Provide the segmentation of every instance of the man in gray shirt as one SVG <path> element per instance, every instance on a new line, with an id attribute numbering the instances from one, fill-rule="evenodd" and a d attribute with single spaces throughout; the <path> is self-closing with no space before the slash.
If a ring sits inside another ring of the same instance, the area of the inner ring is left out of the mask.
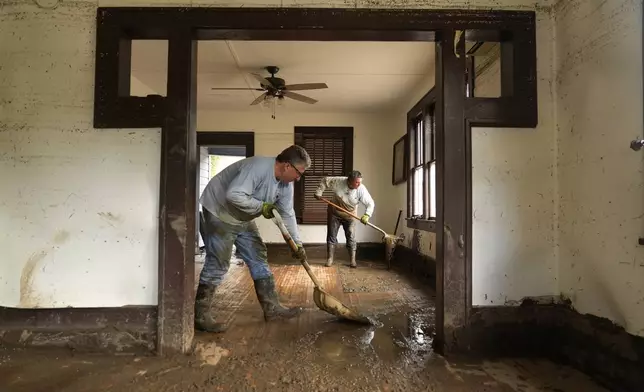
<path id="1" fill-rule="evenodd" d="M 273 208 L 278 211 L 294 241 L 298 246 L 298 252 L 293 253 L 293 257 L 300 259 L 306 257 L 300 238 L 293 207 L 293 181 L 299 180 L 303 173 L 312 164 L 309 155 L 302 147 L 293 145 L 282 151 L 277 157 L 252 157 L 233 163 L 210 180 L 200 198 L 206 224 L 204 243 L 206 251 L 205 264 L 201 273 L 195 303 L 195 327 L 199 330 L 211 332 L 222 332 L 226 329 L 223 324 L 216 323 L 212 308 L 213 299 L 217 288 L 221 283 L 229 268 L 233 244 L 238 250 L 242 259 L 248 267 L 254 283 L 256 293 L 263 310 L 265 320 L 292 318 L 301 312 L 301 308 L 288 308 L 281 305 L 276 291 L 274 278 L 267 262 L 267 249 L 260 236 L 257 226 L 253 220 L 261 215 L 268 219 L 273 217 Z"/>
<path id="2" fill-rule="evenodd" d="M 362 174 L 358 171 L 352 171 L 348 177 L 343 176 L 331 177 L 324 177 L 321 181 L 314 195 L 317 199 L 321 198 L 324 191 L 329 189 L 333 194 L 331 202 L 351 212 L 357 213 L 357 207 L 358 203 L 362 203 L 365 207 L 365 211 L 360 220 L 365 226 L 375 210 L 375 203 L 367 189 L 362 183 Z M 339 227 L 342 226 L 344 230 L 346 239 L 346 246 L 350 256 L 350 267 L 357 268 L 356 257 L 355 222 L 354 218 L 330 205 L 327 209 L 327 268 L 332 265 Z"/>

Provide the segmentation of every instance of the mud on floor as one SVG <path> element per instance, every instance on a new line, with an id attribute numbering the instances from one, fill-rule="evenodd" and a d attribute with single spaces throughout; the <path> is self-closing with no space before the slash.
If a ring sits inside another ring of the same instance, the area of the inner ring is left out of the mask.
<path id="1" fill-rule="evenodd" d="M 349 262 L 335 262 L 332 268 L 336 268 L 341 281 L 343 292 L 348 293 L 390 292 L 400 289 L 405 289 L 410 286 L 407 280 L 387 270 L 386 265 L 382 263 L 370 262 L 360 262 L 358 268 L 349 268 Z"/>
<path id="2" fill-rule="evenodd" d="M 378 319 L 376 325 L 368 326 L 342 322 L 316 308 L 312 298 L 313 285 L 300 265 L 272 265 L 283 303 L 302 306 L 306 309 L 298 318 L 286 321 L 265 323 L 246 266 L 233 264 L 217 298 L 217 317 L 231 328 L 223 334 L 195 333 L 195 352 L 170 358 L 122 356 L 78 355 L 69 351 L 0 351 L 0 390 L 4 392 L 51 392 L 112 391 L 116 392 L 261 391 L 497 391 L 560 391 L 602 391 L 581 374 L 564 367 L 545 362 L 523 360 L 515 361 L 470 362 L 453 359 L 449 362 L 432 351 L 434 316 L 433 298 L 426 289 L 394 273 L 361 263 L 361 267 L 346 274 L 349 289 L 358 282 L 366 287 L 366 291 L 344 293 L 343 267 L 331 268 L 313 265 L 314 272 L 326 290 L 347 304 Z"/>

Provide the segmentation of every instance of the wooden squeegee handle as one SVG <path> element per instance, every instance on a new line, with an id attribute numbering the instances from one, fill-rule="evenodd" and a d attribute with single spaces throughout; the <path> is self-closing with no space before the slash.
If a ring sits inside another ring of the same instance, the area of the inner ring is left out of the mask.
<path id="1" fill-rule="evenodd" d="M 334 207 L 358 220 L 360 220 L 360 218 L 356 215 L 349 211 L 339 206 L 324 198 L 319 199 Z M 385 236 L 389 235 L 385 232 L 385 231 L 367 221 L 367 225 L 377 230 L 383 234 Z"/>
<path id="2" fill-rule="evenodd" d="M 279 229 L 284 239 L 287 243 L 293 252 L 297 252 L 298 248 L 297 245 L 292 238 L 279 215 L 274 213 L 274 217 L 272 219 Z M 304 268 L 316 287 L 321 288 L 321 287 L 317 279 L 313 273 L 306 259 L 300 260 L 300 261 Z"/>

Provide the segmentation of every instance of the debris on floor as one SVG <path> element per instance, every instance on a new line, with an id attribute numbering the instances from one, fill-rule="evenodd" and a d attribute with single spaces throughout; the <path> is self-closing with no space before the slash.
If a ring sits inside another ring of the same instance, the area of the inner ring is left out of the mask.
<path id="1" fill-rule="evenodd" d="M 229 356 L 230 352 L 224 348 L 220 347 L 214 342 L 198 342 L 195 348 L 195 352 L 198 356 L 200 360 L 204 362 L 205 365 L 213 366 L 217 365 L 222 358 Z"/>
<path id="2" fill-rule="evenodd" d="M 360 268 L 350 271 L 348 267 L 327 268 L 319 264 L 311 267 L 326 290 L 351 306 L 376 318 L 378 324 L 369 326 L 339 321 L 331 315 L 316 308 L 312 296 L 312 283 L 300 265 L 272 265 L 283 304 L 304 306 L 305 310 L 297 319 L 266 323 L 254 293 L 252 281 L 245 266 L 233 264 L 216 297 L 218 319 L 230 328 L 223 334 L 195 333 L 194 353 L 163 358 L 155 356 L 114 356 L 81 354 L 60 350 L 0 350 L 0 391 L 5 392 L 139 392 L 286 391 L 391 392 L 395 391 L 566 392 L 605 392 L 586 376 L 567 367 L 537 360 L 468 361 L 451 358 L 447 360 L 432 350 L 435 317 L 433 297 L 426 287 L 378 266 L 360 262 Z M 359 288 L 358 283 L 367 290 L 345 292 L 349 288 Z"/>

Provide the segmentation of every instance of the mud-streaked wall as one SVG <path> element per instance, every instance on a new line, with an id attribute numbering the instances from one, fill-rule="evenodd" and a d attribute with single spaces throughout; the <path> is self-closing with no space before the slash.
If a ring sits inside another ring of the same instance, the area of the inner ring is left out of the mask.
<path id="1" fill-rule="evenodd" d="M 578 311 L 608 318 L 625 327 L 628 332 L 644 336 L 644 247 L 638 245 L 638 237 L 644 237 L 644 151 L 629 150 L 630 141 L 642 136 L 642 2 L 636 0 L 592 1 L 568 0 L 559 2 L 555 9 L 557 46 L 556 51 L 556 77 L 554 86 L 557 99 L 557 164 L 559 195 L 557 202 L 559 214 L 559 271 L 561 291 L 570 298 Z"/>
<path id="2" fill-rule="evenodd" d="M 160 135 L 159 130 L 96 130 L 92 129 L 96 3 L 61 2 L 56 10 L 44 10 L 31 1 L 4 2 L 0 10 L 0 156 L 0 306 L 24 307 L 109 306 L 155 304 L 157 300 L 157 265 Z"/>

